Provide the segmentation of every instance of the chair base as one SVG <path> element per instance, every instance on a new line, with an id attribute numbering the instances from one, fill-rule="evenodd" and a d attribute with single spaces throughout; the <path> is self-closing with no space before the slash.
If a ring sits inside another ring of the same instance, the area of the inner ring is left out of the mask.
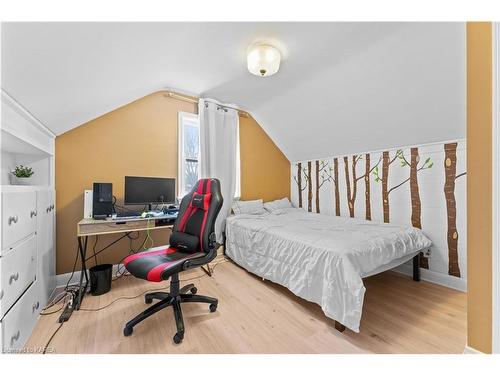
<path id="1" fill-rule="evenodd" d="M 167 307 L 172 306 L 174 313 L 177 331 L 172 340 L 177 344 L 181 343 L 184 337 L 185 330 L 181 306 L 182 303 L 195 302 L 205 303 L 209 304 L 209 308 L 210 312 L 215 312 L 218 304 L 218 299 L 206 296 L 197 295 L 197 288 L 192 284 L 188 284 L 179 290 L 179 283 L 178 274 L 172 276 L 170 284 L 170 292 L 156 292 L 145 294 L 145 301 L 148 305 L 155 299 L 161 300 L 160 301 L 146 309 L 131 320 L 126 324 L 123 332 L 125 336 L 130 336 L 133 332 L 133 327 L 145 319 Z"/>

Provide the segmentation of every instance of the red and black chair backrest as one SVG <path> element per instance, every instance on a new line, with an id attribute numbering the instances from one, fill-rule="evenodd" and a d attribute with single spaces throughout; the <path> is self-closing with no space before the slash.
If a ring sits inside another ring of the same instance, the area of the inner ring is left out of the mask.
<path id="1" fill-rule="evenodd" d="M 170 239 L 170 246 L 177 248 L 179 251 L 192 252 L 202 251 L 207 253 L 214 249 L 215 243 L 215 235 L 214 231 L 215 221 L 223 203 L 219 179 L 209 178 L 199 180 L 188 194 L 182 198 L 177 219 L 174 224 L 172 233 Z"/>

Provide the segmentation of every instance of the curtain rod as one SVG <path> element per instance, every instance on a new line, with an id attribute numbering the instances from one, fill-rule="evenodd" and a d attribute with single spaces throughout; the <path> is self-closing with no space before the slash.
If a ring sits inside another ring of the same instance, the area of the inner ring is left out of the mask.
<path id="1" fill-rule="evenodd" d="M 199 98 L 192 96 L 185 95 L 175 92 L 171 91 L 167 91 L 164 95 L 166 97 L 172 98 L 184 101 L 195 104 L 199 104 L 198 103 Z M 221 105 L 217 103 L 214 103 L 226 108 L 236 110 L 240 116 L 245 117 L 251 117 L 249 113 L 245 111 L 235 108 L 229 106 Z"/>

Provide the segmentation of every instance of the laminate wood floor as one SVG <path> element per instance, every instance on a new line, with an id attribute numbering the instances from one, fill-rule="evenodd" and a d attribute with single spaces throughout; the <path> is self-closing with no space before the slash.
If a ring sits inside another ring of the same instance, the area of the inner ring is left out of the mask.
<path id="1" fill-rule="evenodd" d="M 207 304 L 186 304 L 182 306 L 186 329 L 184 341 L 178 346 L 171 339 L 175 333 L 175 324 L 171 307 L 137 325 L 132 336 L 124 337 L 122 332 L 125 323 L 146 308 L 142 294 L 150 290 L 169 287 L 167 283 L 151 283 L 130 277 L 123 277 L 113 283 L 112 291 L 102 296 L 86 295 L 81 309 L 94 309 L 102 307 L 119 297 L 142 295 L 136 298 L 119 300 L 99 311 L 76 311 L 68 322 L 64 323 L 50 343 L 48 351 L 56 353 L 462 353 L 466 342 L 466 294 L 427 282 L 414 282 L 409 277 L 393 272 L 387 272 L 365 279 L 366 293 L 360 333 L 356 334 L 348 329 L 341 333 L 334 329 L 334 322 L 325 316 L 319 306 L 297 297 L 285 288 L 268 281 L 264 281 L 229 261 L 218 264 L 212 277 L 205 276 L 200 269 L 181 274 L 181 280 L 192 279 L 200 294 L 217 297 L 220 301 L 217 312 L 209 313 Z M 57 314 L 41 316 L 26 347 L 31 348 L 44 347 L 52 334 L 59 326 Z M 47 311 L 56 310 L 56 306 Z"/>

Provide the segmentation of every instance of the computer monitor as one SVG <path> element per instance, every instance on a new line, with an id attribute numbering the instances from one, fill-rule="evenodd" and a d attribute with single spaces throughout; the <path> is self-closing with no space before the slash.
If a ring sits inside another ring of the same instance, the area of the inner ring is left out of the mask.
<path id="1" fill-rule="evenodd" d="M 144 177 L 132 176 L 125 176 L 125 196 L 124 201 L 125 205 L 133 205 L 148 204 L 151 211 L 151 204 L 170 204 L 175 203 L 175 178 Z"/>

